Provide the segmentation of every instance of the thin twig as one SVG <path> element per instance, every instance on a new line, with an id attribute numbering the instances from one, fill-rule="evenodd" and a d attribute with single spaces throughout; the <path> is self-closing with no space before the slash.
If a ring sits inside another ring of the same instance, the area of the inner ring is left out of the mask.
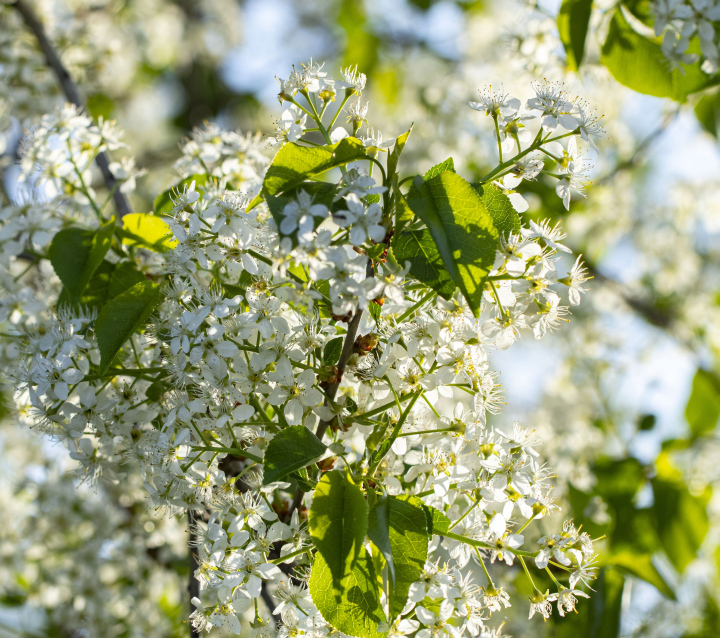
<path id="1" fill-rule="evenodd" d="M 46 59 L 48 65 L 56 75 L 67 100 L 81 109 L 86 109 L 78 88 L 50 42 L 41 23 L 31 8 L 26 4 L 25 0 L 16 0 L 9 5 L 14 7 L 21 16 L 25 24 L 35 36 L 39 46 Z M 109 160 L 106 152 L 100 152 L 96 158 L 96 162 L 102 174 L 105 185 L 113 193 L 113 197 L 119 217 L 132 213 L 132 209 L 127 198 L 116 185 L 116 180 L 109 168 Z"/>
<path id="2" fill-rule="evenodd" d="M 189 544 L 189 565 L 190 571 L 189 575 L 188 590 L 189 600 L 196 598 L 200 599 L 200 584 L 198 580 L 194 575 L 199 566 L 196 550 L 194 546 L 195 536 L 193 529 L 195 519 L 193 511 L 188 508 Z M 200 638 L 200 632 L 195 629 L 190 623 L 190 634 L 191 638 Z M 191 612 L 194 610 L 191 603 Z"/>

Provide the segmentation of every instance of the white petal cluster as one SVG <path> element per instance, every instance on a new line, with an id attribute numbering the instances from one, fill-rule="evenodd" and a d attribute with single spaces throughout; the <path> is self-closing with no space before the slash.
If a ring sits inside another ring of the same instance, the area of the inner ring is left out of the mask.
<path id="1" fill-rule="evenodd" d="M 268 587 L 276 600 L 277 636 L 324 636 L 332 631 L 309 597 L 306 574 L 288 568 L 313 566 L 302 493 L 292 494 L 286 481 L 263 485 L 263 460 L 269 443 L 287 427 L 327 428 L 328 453 L 307 471 L 307 481 L 317 480 L 322 470 L 345 467 L 393 494 L 415 495 L 450 519 L 449 533 L 431 544 L 432 556 L 400 616 L 388 620 L 393 636 L 417 631 L 419 636 L 496 636 L 486 617 L 512 604 L 508 594 L 491 581 L 476 585 L 470 572 L 487 561 L 509 567 L 528 558 L 540 569 L 555 560 L 571 573 L 570 586 L 554 594 L 561 614 L 574 608 L 577 584 L 592 577 L 592 541 L 568 523 L 561 533 L 532 542 L 530 523 L 557 509 L 550 495 L 549 471 L 539 462 L 534 434 L 515 423 L 510 430 L 490 427 L 485 418 L 500 411 L 504 398 L 487 356 L 493 348 L 508 348 L 527 330 L 539 338 L 560 326 L 567 312 L 559 291 L 569 289 L 570 304 L 577 304 L 588 276 L 579 260 L 564 278 L 556 270 L 565 235 L 556 224 L 531 222 L 500 238 L 477 318 L 459 294 L 443 298 L 423 287 L 380 245 L 389 241 L 384 185 L 354 166 L 345 171 L 330 202 L 300 187 L 277 212 L 247 199 L 259 191 L 268 164 L 257 139 L 207 126 L 186 140 L 178 167 L 183 174 L 211 176 L 206 186 L 188 179 L 174 194 L 167 221 L 174 247 L 163 253 L 114 254 L 113 265 L 132 263 L 164 286 L 166 296 L 143 333 L 134 335 L 106 374 L 99 375 L 100 353 L 95 332 L 96 311 L 61 304 L 54 313 L 60 289 L 49 269 L 31 286 L 16 285 L 0 303 L 0 316 L 6 325 L 2 354 L 23 420 L 53 435 L 67 446 L 86 479 L 114 479 L 123 460 L 138 461 L 151 503 L 172 513 L 192 512 L 201 596 L 194 599 L 193 625 L 202 630 L 220 627 L 239 634 L 241 617 Z M 23 160 L 24 176 L 54 193 L 69 193 L 76 219 L 89 218 L 96 204 L 88 173 L 96 152 L 120 148 L 120 134 L 105 122 L 96 123 L 68 107 L 43 121 L 30 137 Z M 5 281 L 25 250 L 43 251 L 55 233 L 69 222 L 53 208 L 29 205 L 2 212 L 0 231 Z M 576 135 L 592 128 L 558 86 L 542 84 L 527 109 L 542 111 L 541 136 L 560 126 Z M 330 95 L 336 84 L 313 62 L 281 82 L 281 98 L 289 102 L 297 95 Z M 519 127 L 519 100 L 494 93 L 472 106 L 491 115 L 522 150 L 511 121 Z M 305 120 L 294 111 L 280 120 L 283 140 L 300 139 Z M 543 166 L 529 157 L 510 164 L 514 180 L 533 179 Z M 349 97 L 364 88 L 365 77 L 346 70 L 342 85 Z M 573 140 L 566 151 L 554 150 L 569 174 L 579 162 Z M 356 319 L 357 337 L 329 362 L 330 353 Z M 377 151 L 391 146 L 369 128 L 367 138 Z M 128 162 L 115 167 L 129 182 L 134 171 Z M 255 632 L 271 635 L 269 626 L 256 619 Z"/>

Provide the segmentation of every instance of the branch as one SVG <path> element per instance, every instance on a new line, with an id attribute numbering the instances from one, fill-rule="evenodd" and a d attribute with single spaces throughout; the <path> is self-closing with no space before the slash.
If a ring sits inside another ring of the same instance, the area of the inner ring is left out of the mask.
<path id="1" fill-rule="evenodd" d="M 14 7 L 21 16 L 25 24 L 35 36 L 48 65 L 56 75 L 67 100 L 79 108 L 86 110 L 78 88 L 50 42 L 40 21 L 30 7 L 26 4 L 25 0 L 16 0 L 9 5 Z M 106 152 L 97 154 L 96 162 L 101 172 L 106 188 L 112 192 L 116 208 L 120 218 L 133 212 L 127 197 L 116 186 L 116 180 L 109 168 L 109 160 Z"/>
<path id="2" fill-rule="evenodd" d="M 197 556 L 196 549 L 192 546 L 195 536 L 192 528 L 195 520 L 193 509 L 188 509 L 188 513 L 189 553 L 189 580 L 187 589 L 190 601 L 194 598 L 200 599 L 200 583 L 194 575 L 199 566 Z M 190 634 L 191 638 L 200 638 L 200 633 L 190 623 Z M 193 611 L 193 607 L 191 603 L 191 611 Z"/>

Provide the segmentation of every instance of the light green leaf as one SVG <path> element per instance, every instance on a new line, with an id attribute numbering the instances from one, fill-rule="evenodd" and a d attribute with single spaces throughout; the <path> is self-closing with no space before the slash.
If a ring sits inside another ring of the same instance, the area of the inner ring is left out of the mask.
<path id="1" fill-rule="evenodd" d="M 411 124 L 410 128 L 404 133 L 397 137 L 392 152 L 389 154 L 387 162 L 387 179 L 389 184 L 393 183 L 394 176 L 396 176 L 399 159 L 402 152 L 411 132 L 412 132 L 413 124 Z"/>
<path id="2" fill-rule="evenodd" d="M 95 231 L 89 231 L 77 228 L 70 228 L 59 231 L 53 239 L 48 251 L 49 258 L 56 273 L 62 282 L 69 302 L 73 304 L 79 303 L 83 292 L 89 283 L 93 275 L 104 259 L 105 255 L 110 248 L 115 227 L 115 220 L 113 218 Z"/>
<path id="3" fill-rule="evenodd" d="M 416 177 L 408 197 L 408 203 L 413 211 L 427 226 L 434 240 L 444 264 L 453 280 L 462 292 L 474 314 L 479 317 L 485 275 L 492 269 L 497 243 L 498 233 L 485 206 L 477 193 L 468 182 L 455 173 L 445 171 L 426 181 Z"/>
<path id="4" fill-rule="evenodd" d="M 164 252 L 175 247 L 178 242 L 173 236 L 169 226 L 161 217 L 152 214 L 138 213 L 133 213 L 123 216 L 123 243 L 130 246 L 137 245 L 159 252 Z"/>
<path id="5" fill-rule="evenodd" d="M 704 74 L 699 63 L 683 66 L 682 70 L 677 68 L 671 71 L 668 62 L 663 53 L 658 39 L 649 39 L 634 30 L 619 7 L 615 11 L 611 20 L 607 38 L 602 49 L 601 61 L 608 69 L 618 82 L 638 92 L 659 97 L 668 97 L 684 103 L 689 95 L 719 83 L 720 76 Z M 699 42 L 695 39 L 691 43 L 688 53 L 700 53 Z"/>
<path id="6" fill-rule="evenodd" d="M 518 214 L 512 205 L 508 197 L 504 194 L 500 188 L 492 184 L 473 184 L 473 188 L 477 191 L 483 203 L 489 212 L 495 227 L 501 236 L 506 237 L 511 232 L 516 234 L 520 232 L 521 222 Z"/>
<path id="7" fill-rule="evenodd" d="M 558 31 L 566 53 L 568 68 L 577 71 L 582 63 L 590 18 L 592 10 L 592 0 L 563 0 L 557 18 Z"/>
<path id="8" fill-rule="evenodd" d="M 325 473 L 315 489 L 309 516 L 310 537 L 317 550 L 310 580 L 310 591 L 313 601 L 325 619 L 337 629 L 351 636 L 373 637 L 378 635 L 378 623 L 386 621 L 379 603 L 378 585 L 371 559 L 363 545 L 368 525 L 367 506 L 363 492 L 340 471 L 335 470 Z"/>
<path id="9" fill-rule="evenodd" d="M 338 337 L 325 344 L 323 352 L 323 364 L 332 366 L 337 364 L 341 354 L 344 341 L 344 337 Z"/>
<path id="10" fill-rule="evenodd" d="M 709 528 L 708 515 L 706 509 L 709 494 L 695 496 L 690 493 L 685 485 L 680 482 L 654 478 L 652 482 L 654 501 L 652 508 L 657 533 L 666 555 L 681 574 L 690 562 L 695 559 Z"/>
<path id="11" fill-rule="evenodd" d="M 208 174 L 193 174 L 179 182 L 169 189 L 162 192 L 155 200 L 153 210 L 156 215 L 164 213 L 168 213 L 172 210 L 174 206 L 172 198 L 176 193 L 181 193 L 195 181 L 196 189 L 205 185 L 208 180 Z"/>
<path id="12" fill-rule="evenodd" d="M 267 485 L 280 480 L 289 474 L 320 459 L 327 448 L 318 438 L 303 425 L 296 425 L 285 428 L 270 441 L 264 456 L 264 463 L 263 484 Z"/>
<path id="13" fill-rule="evenodd" d="M 374 71 L 377 63 L 380 40 L 367 21 L 364 3 L 360 3 L 355 0 L 343 0 L 337 12 L 337 23 L 346 33 L 346 45 L 343 55 L 343 67 L 358 65 L 359 71 L 364 73 L 375 78 Z"/>
<path id="14" fill-rule="evenodd" d="M 702 127 L 709 133 L 717 139 L 720 128 L 720 91 L 715 93 L 704 95 L 696 105 L 694 111 L 697 118 Z"/>
<path id="15" fill-rule="evenodd" d="M 365 638 L 379 638 L 385 634 L 378 632 L 378 625 L 387 621 L 381 606 L 377 577 L 371 557 L 364 549 L 339 581 L 334 578 L 328 562 L 320 553 L 316 553 L 309 583 L 309 589 L 313 602 L 325 620 L 336 629 L 347 635 Z"/>
<path id="16" fill-rule="evenodd" d="M 340 471 L 334 470 L 324 474 L 315 491 L 309 515 L 310 536 L 314 545 L 325 559 L 331 571 L 334 582 L 339 583 L 349 570 L 350 565 L 356 560 L 360 553 L 367 529 L 367 508 L 365 498 L 360 488 L 354 484 Z"/>
<path id="17" fill-rule="evenodd" d="M 317 147 L 310 147 L 302 146 L 296 143 L 287 143 L 279 150 L 267 171 L 263 184 L 262 195 L 267 196 L 277 196 L 299 186 L 302 182 L 312 179 L 333 168 L 341 166 L 366 156 L 366 152 L 362 142 L 355 138 L 348 137 L 333 145 Z M 248 209 L 256 202 L 254 199 Z"/>
<path id="18" fill-rule="evenodd" d="M 663 595 L 672 600 L 676 600 L 676 594 L 653 563 L 651 555 L 647 554 L 643 554 L 633 551 L 622 551 L 611 555 L 608 559 L 608 564 L 612 565 L 627 573 L 640 579 L 656 587 Z"/>
<path id="19" fill-rule="evenodd" d="M 447 532 L 451 523 L 450 519 L 446 515 L 435 508 L 430 506 L 423 506 L 426 514 L 426 521 L 428 536 L 437 535 L 442 535 Z"/>
<path id="20" fill-rule="evenodd" d="M 425 174 L 423 178 L 426 181 L 437 175 L 442 172 L 448 171 L 451 172 L 455 172 L 454 161 L 451 156 L 444 161 L 435 165 L 428 170 Z"/>
<path id="21" fill-rule="evenodd" d="M 710 433 L 715 429 L 720 415 L 720 379 L 712 372 L 702 369 L 698 369 L 693 380 L 691 393 L 685 411 L 685 417 L 690 426 L 691 431 L 694 438 Z"/>
<path id="22" fill-rule="evenodd" d="M 420 579 L 428 554 L 428 537 L 426 517 L 421 500 L 417 497 L 405 496 L 390 496 L 388 499 L 389 539 L 394 565 L 394 574 L 390 591 L 390 619 L 395 618 L 401 613 L 407 601 L 410 586 Z"/>
<path id="23" fill-rule="evenodd" d="M 149 281 L 142 281 L 129 288 L 106 304 L 101 310 L 95 323 L 95 332 L 101 356 L 100 374 L 104 374 L 123 345 L 133 334 L 143 328 L 152 313 L 162 302 L 164 298 L 160 285 Z"/>

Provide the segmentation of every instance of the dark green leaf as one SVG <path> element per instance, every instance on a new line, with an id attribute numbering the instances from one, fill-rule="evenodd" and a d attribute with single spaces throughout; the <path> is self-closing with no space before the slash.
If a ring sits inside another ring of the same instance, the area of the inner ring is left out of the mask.
<path id="1" fill-rule="evenodd" d="M 264 465 L 263 484 L 267 485 L 280 480 L 289 474 L 320 459 L 327 448 L 318 438 L 303 425 L 296 425 L 285 428 L 270 441 L 264 456 Z"/>
<path id="2" fill-rule="evenodd" d="M 312 479 L 308 474 L 305 467 L 303 470 L 296 471 L 289 474 L 286 478 L 295 480 L 299 489 L 306 493 L 312 492 L 316 487 L 318 483 L 317 481 Z"/>
<path id="3" fill-rule="evenodd" d="M 608 69 L 618 82 L 638 92 L 659 97 L 668 97 L 684 103 L 689 95 L 719 83 L 720 79 L 719 75 L 708 75 L 701 70 L 699 62 L 691 65 L 682 65 L 684 68 L 670 70 L 668 62 L 657 39 L 648 39 L 634 30 L 623 14 L 622 7 L 615 10 L 611 21 L 607 38 L 602 49 L 601 61 Z M 687 53 L 699 53 L 700 49 L 698 40 L 693 39 Z"/>
<path id="4" fill-rule="evenodd" d="M 431 167 L 425 174 L 423 178 L 426 181 L 439 174 L 446 171 L 455 172 L 454 161 L 451 156 L 444 161 Z"/>
<path id="5" fill-rule="evenodd" d="M 486 208 L 476 191 L 459 175 L 446 170 L 426 181 L 416 177 L 408 197 L 408 203 L 413 211 L 427 226 L 433 238 L 447 270 L 455 283 L 461 290 L 474 314 L 479 315 L 485 277 L 493 265 L 497 243 L 498 233 Z"/>
<path id="6" fill-rule="evenodd" d="M 702 369 L 698 369 L 693 380 L 691 393 L 685 411 L 685 417 L 690 426 L 693 438 L 705 435 L 713 431 L 720 416 L 720 379 L 712 372 Z"/>
<path id="7" fill-rule="evenodd" d="M 53 239 L 48 251 L 50 261 L 56 273 L 62 282 L 70 304 L 79 304 L 82 295 L 96 270 L 102 263 L 107 252 L 110 247 L 115 226 L 113 218 L 94 232 L 76 228 L 65 229 L 58 232 Z"/>
<path id="8" fill-rule="evenodd" d="M 624 577 L 616 570 L 604 567 L 600 571 L 597 579 L 593 585 L 597 591 L 591 594 L 590 601 L 578 597 L 578 604 L 579 614 L 567 614 L 564 618 L 554 617 L 553 621 L 557 627 L 557 638 L 617 638 L 619 634 L 622 611 L 622 594 L 624 587 Z"/>
<path id="9" fill-rule="evenodd" d="M 429 231 L 425 228 L 421 230 L 412 231 L 407 229 L 394 237 L 394 252 L 397 259 L 403 265 L 408 260 L 411 265 L 409 274 L 419 281 L 429 286 L 445 299 L 449 299 L 455 291 L 456 286 L 444 264 L 436 245 Z"/>
<path id="10" fill-rule="evenodd" d="M 153 210 L 156 215 L 164 213 L 168 213 L 172 210 L 174 206 L 172 198 L 176 193 L 181 193 L 190 186 L 192 182 L 195 182 L 196 189 L 205 185 L 208 180 L 208 174 L 193 174 L 179 182 L 169 189 L 162 192 L 155 200 Z"/>
<path id="11" fill-rule="evenodd" d="M 136 332 L 143 328 L 152 313 L 162 302 L 164 298 L 161 288 L 158 284 L 148 281 L 142 281 L 127 289 L 123 293 L 112 299 L 103 307 L 95 323 L 95 332 L 101 356 L 100 373 L 104 374 L 118 352 L 129 338 Z"/>
<path id="12" fill-rule="evenodd" d="M 592 10 L 592 0 L 563 0 L 557 19 L 558 31 L 566 53 L 567 63 L 571 69 L 577 71 L 582 63 L 590 18 Z"/>
<path id="13" fill-rule="evenodd" d="M 344 339 L 343 337 L 338 337 L 331 340 L 324 346 L 323 357 L 324 364 L 332 366 L 338 363 L 342 350 Z"/>
<path id="14" fill-rule="evenodd" d="M 80 307 L 100 309 L 107 301 L 117 296 L 137 283 L 145 280 L 145 276 L 136 269 L 133 262 L 122 262 L 114 264 L 108 261 L 103 261 L 93 275 L 78 303 Z M 63 289 L 58 299 L 58 306 L 70 304 L 70 300 L 65 289 Z"/>
<path id="15" fill-rule="evenodd" d="M 637 423 L 639 430 L 643 431 L 647 431 L 653 429 L 655 425 L 657 420 L 655 414 L 645 414 L 640 416 Z"/>

